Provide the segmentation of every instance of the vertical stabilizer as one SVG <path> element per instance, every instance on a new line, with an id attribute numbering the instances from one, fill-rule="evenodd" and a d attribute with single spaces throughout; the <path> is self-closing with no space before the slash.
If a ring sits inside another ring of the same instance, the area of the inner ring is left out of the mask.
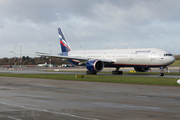
<path id="1" fill-rule="evenodd" d="M 59 28 L 58 27 L 58 31 L 60 42 L 62 52 L 67 52 L 71 51 L 70 47 L 68 43 L 63 34 L 62 30 Z"/>

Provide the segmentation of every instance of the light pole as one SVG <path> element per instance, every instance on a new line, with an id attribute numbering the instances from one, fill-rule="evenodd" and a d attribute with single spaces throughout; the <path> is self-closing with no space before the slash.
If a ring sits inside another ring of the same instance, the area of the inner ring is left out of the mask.
<path id="1" fill-rule="evenodd" d="M 22 50 L 22 46 L 20 46 L 20 68 L 22 68 L 22 57 L 21 59 L 22 55 L 21 54 Z"/>
<path id="2" fill-rule="evenodd" d="M 49 64 L 50 70 L 52 66 L 51 65 L 51 56 L 49 60 L 50 66 Z M 51 53 L 51 44 L 49 45 L 50 47 L 50 55 Z"/>
<path id="3" fill-rule="evenodd" d="M 16 55 L 15 50 L 16 52 L 16 47 L 14 47 L 14 68 L 16 68 Z"/>

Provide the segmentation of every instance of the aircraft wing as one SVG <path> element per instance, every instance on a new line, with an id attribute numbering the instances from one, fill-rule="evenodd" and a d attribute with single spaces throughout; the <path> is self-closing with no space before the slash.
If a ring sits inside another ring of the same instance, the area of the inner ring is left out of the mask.
<path id="1" fill-rule="evenodd" d="M 37 52 L 35 53 L 31 53 L 19 52 L 9 51 L 7 52 L 15 53 L 15 54 L 19 53 L 24 54 L 22 53 L 27 54 L 28 54 L 40 56 L 53 57 L 60 58 L 68 60 L 69 59 L 77 60 L 83 63 L 85 63 L 90 60 L 95 59 L 97 58 L 80 57 L 70 56 L 57 55 L 46 53 Z M 106 59 L 98 59 L 105 63 L 114 63 L 115 61 L 114 60 Z"/>
<path id="2" fill-rule="evenodd" d="M 37 55 L 40 56 L 54 57 L 66 59 L 71 59 L 82 60 L 86 61 L 87 60 L 88 62 L 88 58 L 80 57 L 64 56 L 60 55 L 56 55 L 45 53 L 36 52 Z"/>
<path id="3" fill-rule="evenodd" d="M 41 56 L 54 57 L 66 59 L 66 60 L 70 59 L 77 60 L 82 62 L 86 62 L 92 59 L 96 59 L 95 58 L 81 57 L 69 56 L 55 55 L 47 53 L 43 53 L 37 52 L 35 53 L 39 56 Z M 109 63 L 114 63 L 114 61 L 109 59 L 98 59 L 101 60 L 102 62 Z"/>

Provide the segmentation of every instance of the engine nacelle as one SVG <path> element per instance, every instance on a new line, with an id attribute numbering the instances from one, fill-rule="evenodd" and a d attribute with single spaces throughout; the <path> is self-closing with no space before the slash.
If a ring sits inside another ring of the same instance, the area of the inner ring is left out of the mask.
<path id="1" fill-rule="evenodd" d="M 135 71 L 140 72 L 146 72 L 151 68 L 149 67 L 134 67 Z"/>
<path id="2" fill-rule="evenodd" d="M 94 71 L 98 72 L 102 70 L 103 70 L 104 66 L 104 64 L 101 60 L 95 59 L 93 60 L 91 60 L 86 63 L 86 68 L 90 71 Z"/>

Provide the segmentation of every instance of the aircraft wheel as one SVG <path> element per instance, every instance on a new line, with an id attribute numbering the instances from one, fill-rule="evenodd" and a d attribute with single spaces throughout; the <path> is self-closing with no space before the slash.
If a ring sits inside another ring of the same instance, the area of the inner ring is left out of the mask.
<path id="1" fill-rule="evenodd" d="M 112 71 L 112 75 L 122 75 L 123 73 L 123 71 Z"/>
<path id="2" fill-rule="evenodd" d="M 86 74 L 89 75 L 96 75 L 98 73 L 94 71 L 86 71 Z"/>
<path id="3" fill-rule="evenodd" d="M 86 73 L 87 75 L 91 75 L 92 73 L 92 71 L 87 71 Z"/>
<path id="4" fill-rule="evenodd" d="M 92 75 L 96 75 L 97 73 L 98 72 L 92 71 Z"/>
<path id="5" fill-rule="evenodd" d="M 160 73 L 159 76 L 164 76 L 164 73 Z"/>

